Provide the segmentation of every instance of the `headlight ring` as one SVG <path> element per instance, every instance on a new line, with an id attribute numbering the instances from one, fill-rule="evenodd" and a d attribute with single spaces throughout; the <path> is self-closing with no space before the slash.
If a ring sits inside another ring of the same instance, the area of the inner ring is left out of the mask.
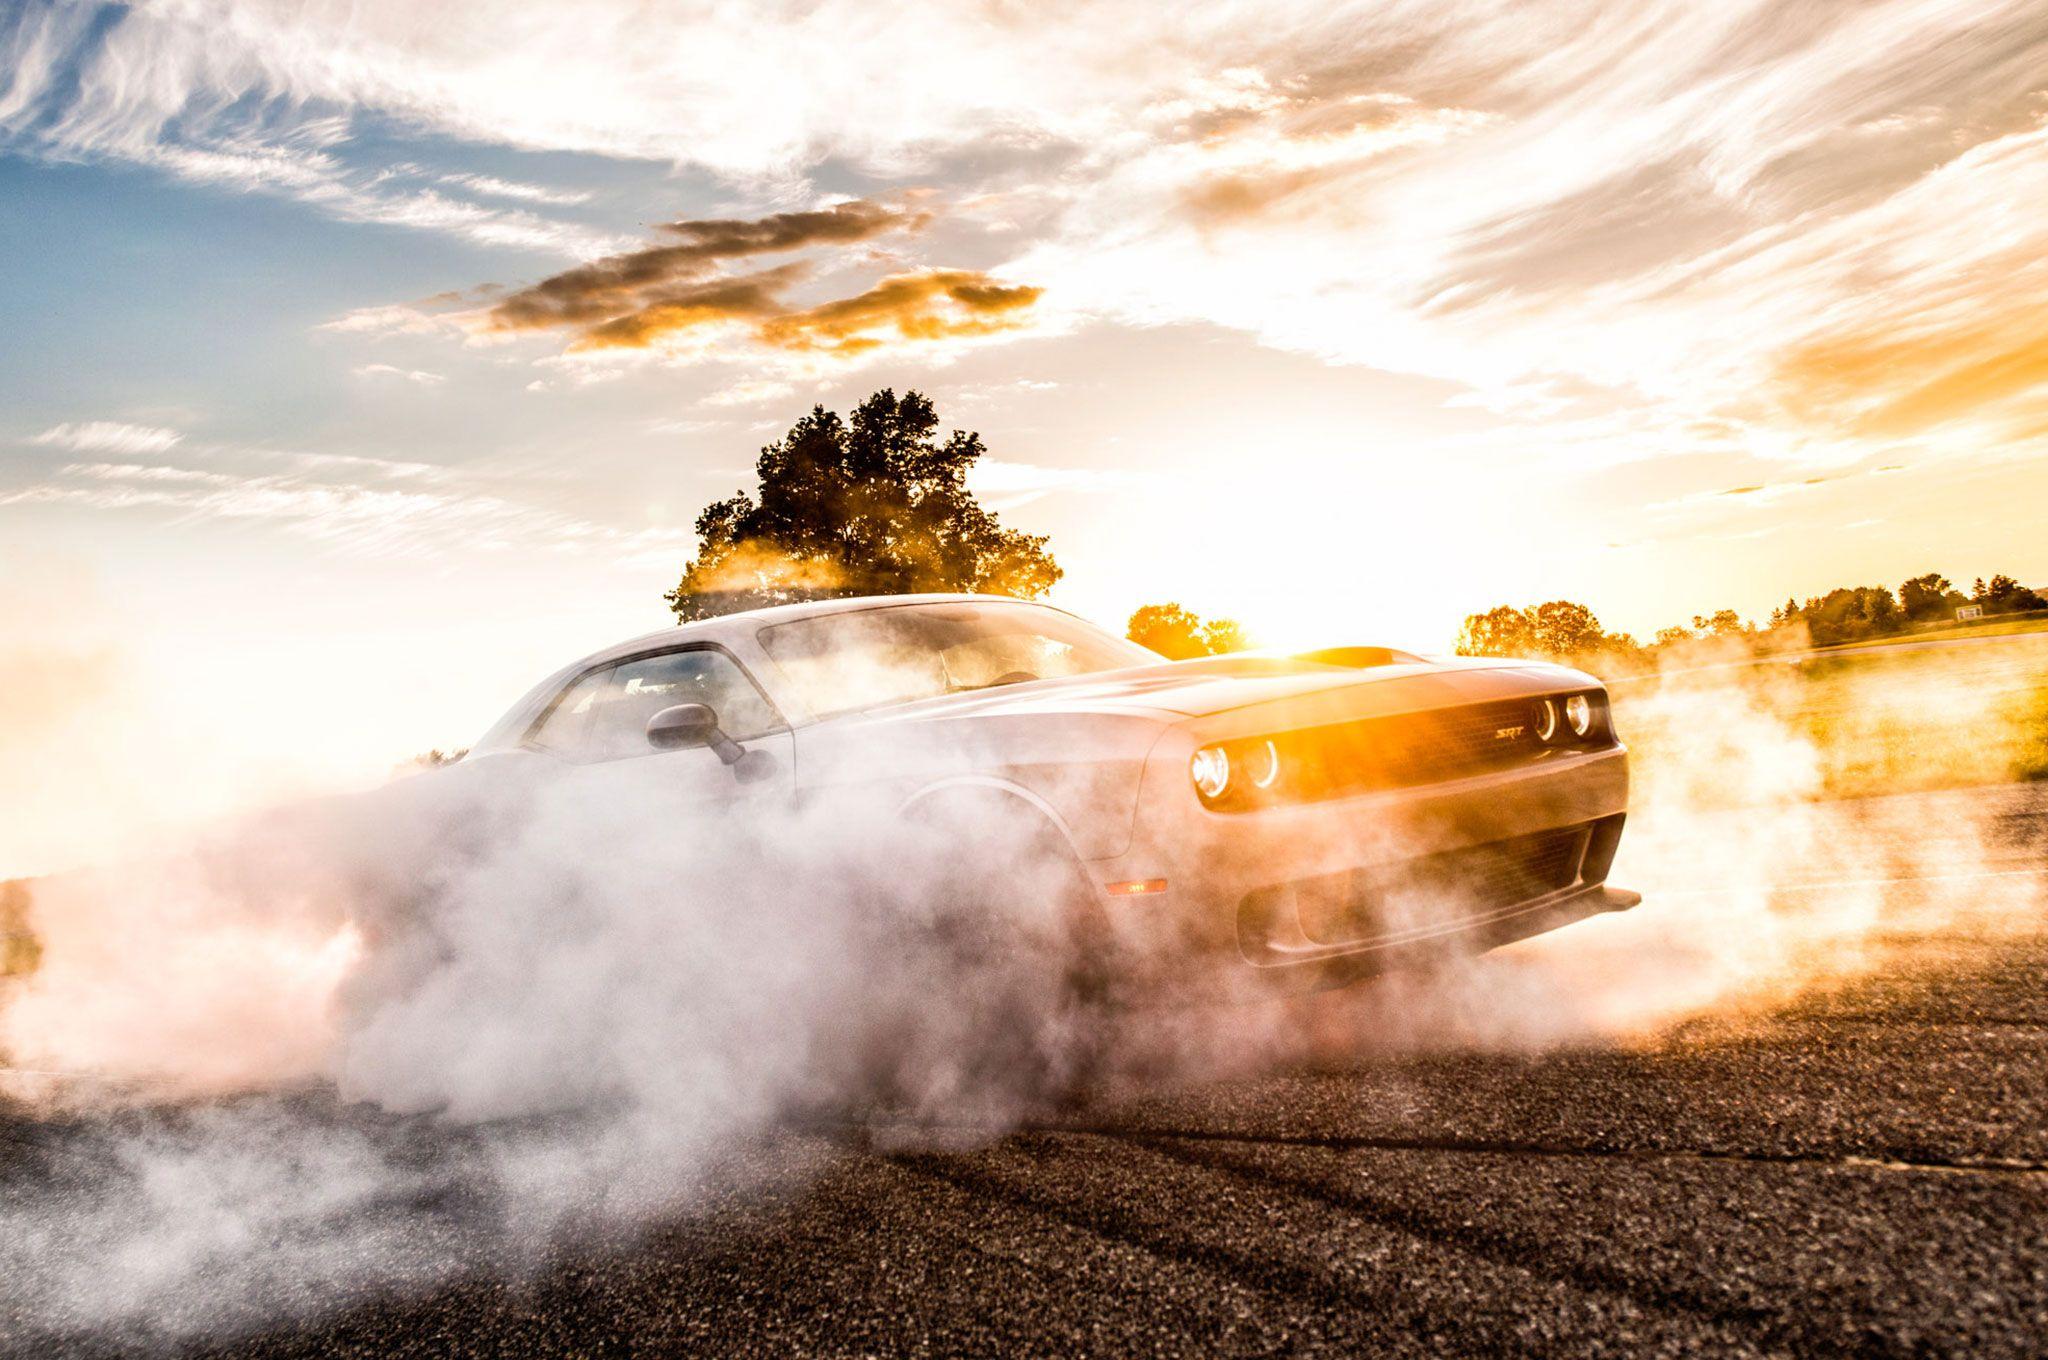
<path id="1" fill-rule="evenodd" d="M 1268 738 L 1247 745 L 1243 762 L 1246 775 L 1253 787 L 1262 791 L 1271 789 L 1278 781 L 1281 771 L 1281 759 L 1274 741 Z"/>
<path id="2" fill-rule="evenodd" d="M 1212 806 L 1222 803 L 1233 804 L 1273 796 L 1282 783 L 1287 768 L 1277 741 L 1271 737 L 1236 740 L 1200 747 L 1190 756 L 1189 771 L 1192 783 L 1204 803 Z"/>
<path id="3" fill-rule="evenodd" d="M 1199 795 L 1206 801 L 1213 802 L 1223 797 L 1230 790 L 1232 774 L 1230 755 L 1223 746 L 1205 746 L 1195 751 L 1190 759 L 1190 777 Z"/>

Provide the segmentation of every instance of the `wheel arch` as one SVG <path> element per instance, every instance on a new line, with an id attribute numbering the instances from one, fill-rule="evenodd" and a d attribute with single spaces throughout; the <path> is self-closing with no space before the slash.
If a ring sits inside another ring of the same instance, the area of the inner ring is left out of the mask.
<path id="1" fill-rule="evenodd" d="M 986 775 L 956 775 L 925 784 L 904 798 L 898 805 L 898 814 L 908 818 L 931 814 L 947 804 L 963 805 L 972 801 L 1000 808 L 1003 813 L 1039 833 L 1054 838 L 1078 868 L 1087 862 L 1073 828 L 1056 807 L 1035 791 L 1013 782 Z"/>

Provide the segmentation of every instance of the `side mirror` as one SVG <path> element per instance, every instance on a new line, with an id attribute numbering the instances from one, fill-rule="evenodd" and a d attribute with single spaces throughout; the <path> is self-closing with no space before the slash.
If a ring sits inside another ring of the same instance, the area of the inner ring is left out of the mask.
<path id="1" fill-rule="evenodd" d="M 724 733 L 718 723 L 714 710 L 705 704 L 692 702 L 661 709 L 649 719 L 645 730 L 649 744 L 657 750 L 675 750 L 701 746 L 711 748 L 739 782 L 753 783 L 772 775 L 774 758 L 765 751 L 749 751 Z"/>
<path id="2" fill-rule="evenodd" d="M 699 703 L 684 703 L 660 710 L 649 719 L 645 731 L 649 745 L 660 750 L 672 750 L 714 744 L 714 739 L 723 739 L 715 713 L 709 706 Z"/>

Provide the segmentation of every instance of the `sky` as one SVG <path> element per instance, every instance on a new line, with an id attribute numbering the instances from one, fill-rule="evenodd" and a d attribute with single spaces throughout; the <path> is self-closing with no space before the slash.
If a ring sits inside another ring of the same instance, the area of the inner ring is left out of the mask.
<path id="1" fill-rule="evenodd" d="M 2048 575 L 2048 9 L 2033 0 L 1192 4 L 867 0 L 703 5 L 602 0 L 177 0 L 121 5 L 24 2 L 0 13 L 0 664 L 17 690 L 0 725 L 0 782 L 47 750 L 179 750 L 187 803 L 210 806 L 260 767 L 287 784 L 467 742 L 535 679 L 585 651 L 661 625 L 702 505 L 750 484 L 754 454 L 815 402 L 843 411 L 877 387 L 919 388 L 991 449 L 975 486 L 1010 526 L 1047 534 L 1066 575 L 1052 599 L 1113 626 L 1147 600 L 1238 617 L 1269 644 L 1380 643 L 1443 651 L 1468 611 L 1565 596 L 1638 635 L 1727 606 L 1758 617 L 1786 597 L 1920 573 Z"/>

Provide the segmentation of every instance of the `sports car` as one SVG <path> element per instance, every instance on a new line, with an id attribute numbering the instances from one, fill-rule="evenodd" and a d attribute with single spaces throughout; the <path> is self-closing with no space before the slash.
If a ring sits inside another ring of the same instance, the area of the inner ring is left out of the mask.
<path id="1" fill-rule="evenodd" d="M 1025 844 L 1058 867 L 1051 880 L 1092 954 L 1154 977 L 1177 974 L 1300 991 L 1492 947 L 1640 901 L 1605 884 L 1627 813 L 1628 767 L 1604 687 L 1591 676 L 1555 665 L 1496 659 L 1431 659 L 1387 648 L 1341 647 L 1290 655 L 1254 653 L 1172 662 L 1050 605 L 982 595 L 917 595 L 808 601 L 725 615 L 636 638 L 575 661 L 532 689 L 476 745 L 464 764 L 515 762 L 564 770 L 641 761 L 717 810 L 746 817 L 837 798 L 950 830 L 964 859 L 1000 863 L 993 847 Z"/>

